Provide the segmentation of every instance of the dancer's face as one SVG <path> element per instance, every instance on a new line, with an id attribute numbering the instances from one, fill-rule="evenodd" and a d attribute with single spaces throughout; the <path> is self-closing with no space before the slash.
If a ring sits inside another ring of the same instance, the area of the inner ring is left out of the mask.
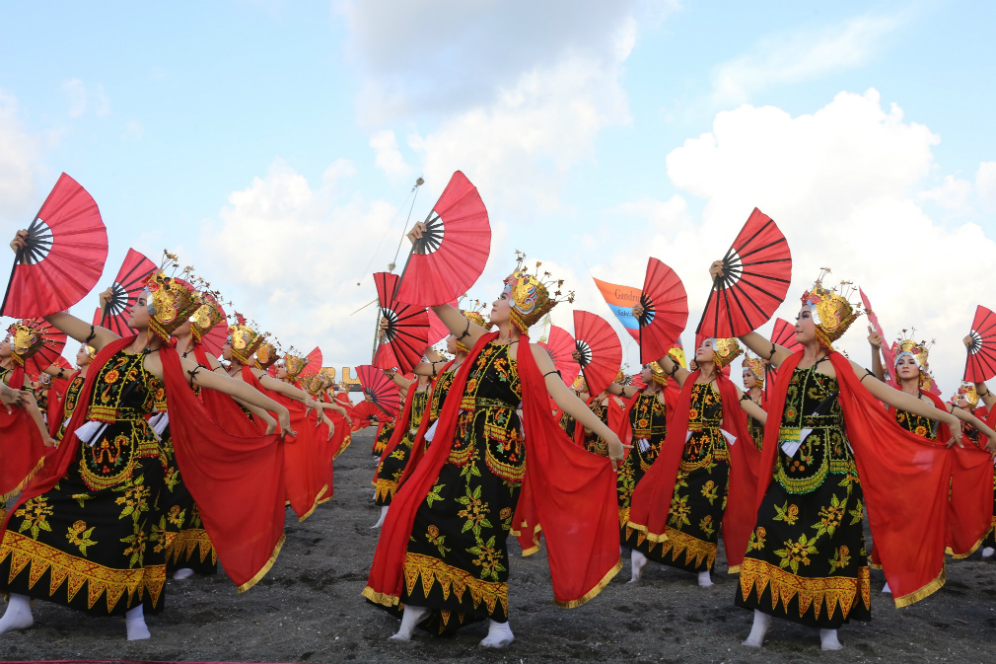
<path id="1" fill-rule="evenodd" d="M 713 340 L 709 338 L 705 339 L 696 352 L 696 360 L 699 365 L 703 363 L 712 361 L 714 349 L 713 344 Z"/>
<path id="2" fill-rule="evenodd" d="M 77 366 L 82 367 L 86 366 L 90 363 L 91 359 L 86 347 L 82 347 L 78 352 L 76 356 L 76 362 Z"/>
<path id="3" fill-rule="evenodd" d="M 0 358 L 5 359 L 11 357 L 12 349 L 9 335 L 0 343 Z"/>
<path id="4" fill-rule="evenodd" d="M 490 316 L 492 323 L 499 325 L 510 322 L 510 310 L 511 308 L 510 295 L 506 289 L 504 289 L 497 300 L 494 301 Z"/>
<path id="5" fill-rule="evenodd" d="M 803 305 L 796 319 L 795 331 L 797 341 L 801 344 L 805 345 L 813 342 L 817 338 L 815 333 L 816 327 L 809 305 Z"/>
<path id="6" fill-rule="evenodd" d="M 281 366 L 277 368 L 276 378 L 280 380 L 287 380 L 288 374 L 285 366 Z"/>
<path id="7" fill-rule="evenodd" d="M 963 396 L 959 396 L 957 402 L 958 407 L 964 410 L 969 411 L 971 410 L 971 406 L 967 399 Z"/>
<path id="8" fill-rule="evenodd" d="M 224 360 L 228 361 L 232 361 L 232 348 L 230 342 L 226 341 L 222 348 L 222 356 Z"/>
<path id="9" fill-rule="evenodd" d="M 757 386 L 757 382 L 756 377 L 751 369 L 747 368 L 744 368 L 743 373 L 743 382 L 744 388 L 748 390 L 753 388 Z"/>
<path id="10" fill-rule="evenodd" d="M 452 335 L 447 336 L 446 341 L 447 352 L 451 354 L 456 354 L 458 349 L 457 348 L 457 341 L 454 335 L 450 334 Z"/>
<path id="11" fill-rule="evenodd" d="M 640 376 L 644 383 L 651 384 L 653 377 L 653 372 L 652 368 L 648 365 L 647 365 L 642 368 Z"/>
<path id="12" fill-rule="evenodd" d="M 148 291 L 143 291 L 136 300 L 130 311 L 128 323 L 129 327 L 136 330 L 143 330 L 148 328 L 149 322 L 148 301 L 149 295 Z"/>
<path id="13" fill-rule="evenodd" d="M 920 372 L 913 357 L 907 355 L 900 358 L 896 363 L 896 374 L 901 379 L 908 379 L 915 378 L 919 379 L 919 374 Z"/>

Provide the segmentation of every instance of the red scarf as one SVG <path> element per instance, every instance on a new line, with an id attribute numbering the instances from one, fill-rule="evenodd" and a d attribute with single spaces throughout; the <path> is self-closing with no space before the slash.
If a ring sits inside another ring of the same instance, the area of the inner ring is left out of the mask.
<path id="1" fill-rule="evenodd" d="M 728 445 L 730 460 L 729 490 L 726 509 L 723 517 L 722 530 L 730 571 L 735 572 L 742 563 L 756 516 L 752 498 L 756 491 L 758 466 L 760 455 L 748 432 L 746 415 L 740 408 L 736 387 L 721 373 L 717 372 L 716 381 L 722 404 L 723 421 L 722 428 L 735 436 L 734 444 Z M 630 527 L 635 526 L 661 541 L 666 538 L 667 524 L 677 476 L 687 437 L 693 385 L 700 375 L 698 370 L 687 377 L 677 399 L 660 456 L 633 491 L 630 514 Z"/>
<path id="2" fill-rule="evenodd" d="M 523 423 L 528 451 L 523 493 L 531 492 L 537 512 L 548 538 L 549 561 L 556 603 L 565 608 L 579 606 L 595 596 L 620 569 L 615 475 L 608 460 L 580 449 L 572 443 L 550 414 L 546 386 L 533 357 L 528 337 L 521 336 L 517 360 L 523 403 Z M 460 410 L 461 398 L 447 398 L 438 421 L 434 440 L 423 460 L 396 494 L 381 533 L 364 596 L 380 604 L 395 606 L 399 603 L 404 584 L 403 563 L 416 513 L 450 454 Z M 450 392 L 460 397 L 464 394 L 470 369 L 484 346 L 498 337 L 496 332 L 481 337 L 457 373 Z"/>
<path id="3" fill-rule="evenodd" d="M 200 394 L 200 399 L 209 414 L 223 429 L 237 436 L 254 437 L 264 433 L 266 427 L 259 427 L 240 407 L 233 398 L 224 393 L 209 389 L 201 389 Z M 195 343 L 193 347 L 197 363 L 203 366 L 206 370 L 211 371 L 211 364 L 202 343 Z"/>
<path id="4" fill-rule="evenodd" d="M 836 352 L 830 352 L 829 358 L 835 369 L 847 435 L 855 454 L 874 542 L 883 563 L 884 571 L 897 607 L 903 607 L 925 598 L 940 588 L 944 580 L 944 545 L 947 531 L 948 489 L 952 456 L 941 442 L 927 440 L 902 429 L 860 382 L 847 359 Z M 791 376 L 804 354 L 800 351 L 787 358 L 779 369 L 779 375 L 785 378 L 775 382 L 775 393 L 769 405 L 755 506 L 759 508 L 772 477 L 778 448 L 779 431 Z"/>

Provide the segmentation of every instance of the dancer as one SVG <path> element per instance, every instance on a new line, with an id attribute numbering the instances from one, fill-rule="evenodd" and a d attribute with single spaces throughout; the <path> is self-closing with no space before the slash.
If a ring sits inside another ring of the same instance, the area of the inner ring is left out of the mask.
<path id="1" fill-rule="evenodd" d="M 10 593 L 10 600 L 0 624 L 0 633 L 33 625 L 30 597 L 47 600 L 96 615 L 125 615 L 128 640 L 150 638 L 143 611 L 162 611 L 167 541 L 156 505 L 166 475 L 160 445 L 146 419 L 165 397 L 183 402 L 181 382 L 222 391 L 278 413 L 283 431 L 290 432 L 287 410 L 237 381 L 200 369 L 195 363 L 180 359 L 165 342 L 172 330 L 195 310 L 197 302 L 187 288 L 160 273 L 151 277 L 148 290 L 139 297 L 130 312 L 129 325 L 138 335 L 124 340 L 109 330 L 89 324 L 67 313 L 56 313 L 45 317 L 54 327 L 98 350 L 79 398 L 87 407 L 76 409 L 59 450 L 13 506 L 3 526 L 0 547 L 0 590 Z M 177 413 L 175 419 L 194 418 L 193 435 L 206 426 L 192 406 Z M 23 249 L 26 232 L 18 232 L 11 248 Z M 210 445 L 210 437 L 189 441 L 198 445 Z"/>
<path id="2" fill-rule="evenodd" d="M 619 397 L 606 390 L 599 394 L 588 397 L 587 404 L 594 414 L 614 432 L 621 428 L 623 418 L 627 416 L 627 404 Z M 576 430 L 575 441 L 588 451 L 603 456 L 608 456 L 608 449 L 606 441 L 589 428 L 583 427 Z M 623 387 L 627 378 L 620 370 L 618 378 L 613 384 Z"/>
<path id="3" fill-rule="evenodd" d="M 931 444 L 900 429 L 881 409 L 876 399 L 913 414 L 952 425 L 959 422 L 954 416 L 879 382 L 875 377 L 831 348 L 859 315 L 844 296 L 822 285 L 823 272 L 812 289 L 804 294 L 795 330 L 803 350 L 795 354 L 752 331 L 740 340 L 757 355 L 773 363 L 783 376 L 770 400 L 758 482 L 756 520 L 746 548 L 735 604 L 754 612 L 754 624 L 744 646 L 761 647 L 773 615 L 820 629 L 822 649 L 841 649 L 836 629 L 846 621 L 870 619 L 870 581 L 862 527 L 866 488 L 870 498 L 869 519 L 899 606 L 924 598 L 943 584 L 944 513 L 947 505 L 947 472 L 943 445 Z M 910 560 L 912 540 L 930 553 Z M 710 275 L 722 275 L 722 262 L 715 262 Z M 884 523 L 875 510 L 892 520 Z M 897 477 L 903 477 L 901 491 L 896 485 Z"/>
<path id="4" fill-rule="evenodd" d="M 966 383 L 959 388 L 956 398 L 955 414 L 970 414 L 985 417 L 989 426 L 996 426 L 996 398 L 989 389 L 985 382 L 976 384 Z M 982 544 L 982 560 L 990 560 L 996 553 L 996 474 L 994 474 L 994 499 L 992 525 Z M 962 439 L 964 444 L 969 445 L 979 446 L 979 430 L 963 421 L 962 430 Z M 972 340 L 970 336 L 964 339 L 966 347 L 970 347 Z M 986 449 L 995 454 L 991 440 Z M 984 408 L 977 407 L 981 398 Z"/>
<path id="5" fill-rule="evenodd" d="M 416 625 L 437 633 L 451 633 L 471 622 L 489 618 L 489 632 L 481 647 L 506 647 L 514 638 L 508 624 L 508 560 L 506 542 L 523 485 L 536 507 L 548 538 L 555 593 L 564 607 L 578 606 L 595 596 L 619 569 L 617 544 L 613 540 L 613 480 L 609 462 L 581 450 L 567 439 L 550 415 L 549 398 L 608 441 L 613 462 L 622 459 L 623 448 L 616 435 L 600 422 L 563 382 L 543 348 L 529 343 L 528 329 L 558 303 L 555 294 L 536 278 L 519 270 L 509 278 L 489 317 L 499 332 L 489 334 L 448 304 L 432 308 L 458 340 L 473 348 L 454 380 L 428 453 L 396 495 L 381 534 L 364 597 L 391 612 L 404 605 L 401 627 L 391 640 L 409 640 Z M 521 403 L 527 440 L 523 440 L 517 408 Z M 422 223 L 412 233 L 425 231 Z"/>
<path id="6" fill-rule="evenodd" d="M 696 352 L 695 359 L 698 368 L 693 374 L 666 356 L 659 361 L 665 372 L 682 386 L 664 445 L 663 457 L 635 492 L 627 530 L 627 541 L 632 547 L 632 581 L 638 581 L 649 559 L 697 574 L 699 587 L 712 587 L 711 572 L 715 562 L 721 523 L 729 551 L 731 522 L 740 517 L 736 510 L 740 506 L 727 503 L 732 485 L 753 479 L 755 462 L 747 454 L 757 452 L 750 440 L 743 411 L 763 423 L 767 419 L 764 411 L 730 381 L 722 370 L 743 352 L 736 340 L 704 338 Z M 740 561 L 735 555 L 729 555 L 731 569 L 735 570 Z M 642 306 L 636 305 L 633 316 L 642 316 Z"/>
<path id="7" fill-rule="evenodd" d="M 30 389 L 25 388 L 26 376 L 24 370 L 24 363 L 42 348 L 42 336 L 33 321 L 25 320 L 14 324 L 9 327 L 7 336 L 0 345 L 0 381 L 12 388 L 23 392 L 20 403 L 37 426 L 46 447 L 54 447 L 58 444 L 49 433 L 42 411 Z"/>
<path id="8" fill-rule="evenodd" d="M 743 383 L 745 392 L 754 403 L 763 409 L 765 372 L 766 362 L 745 352 L 743 363 Z M 764 423 L 749 415 L 748 420 L 748 430 L 755 445 L 760 450 L 763 443 L 763 437 Z"/>

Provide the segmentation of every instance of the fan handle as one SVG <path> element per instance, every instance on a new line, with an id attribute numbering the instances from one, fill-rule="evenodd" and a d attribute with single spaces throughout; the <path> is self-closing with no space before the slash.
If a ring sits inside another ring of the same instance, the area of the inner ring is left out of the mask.
<path id="1" fill-rule="evenodd" d="M 22 261 L 23 250 L 18 249 L 15 255 L 15 259 L 13 263 L 10 276 L 3 300 L 3 304 L 0 307 L 0 315 L 5 315 L 6 307 L 18 263 Z"/>

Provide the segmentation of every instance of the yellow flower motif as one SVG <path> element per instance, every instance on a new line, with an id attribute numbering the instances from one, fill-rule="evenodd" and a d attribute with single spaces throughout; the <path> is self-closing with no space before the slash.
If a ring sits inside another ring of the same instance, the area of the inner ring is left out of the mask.
<path id="1" fill-rule="evenodd" d="M 482 527 L 492 528 L 493 527 L 487 518 L 488 510 L 488 504 L 482 501 L 481 496 L 481 486 L 477 486 L 472 490 L 468 485 L 466 495 L 456 499 L 456 502 L 465 506 L 465 508 L 457 513 L 458 516 L 467 519 L 461 532 L 465 532 L 469 530 L 473 531 L 476 537 L 480 537 Z"/>
<path id="2" fill-rule="evenodd" d="M 749 545 L 750 550 L 759 550 L 763 549 L 765 545 L 766 529 L 763 527 L 758 527 L 754 533 L 752 533 Z"/>
<path id="3" fill-rule="evenodd" d="M 850 561 L 849 548 L 846 546 L 840 546 L 836 553 L 835 557 L 830 562 L 830 574 L 834 573 L 838 569 L 843 569 L 848 565 Z"/>
<path id="4" fill-rule="evenodd" d="M 430 543 L 438 548 L 441 557 L 445 557 L 446 553 L 450 551 L 450 548 L 444 546 L 445 536 L 439 536 L 439 530 L 435 525 L 430 525 L 427 530 L 427 539 Z"/>
<path id="5" fill-rule="evenodd" d="M 481 567 L 481 579 L 493 578 L 497 582 L 499 579 L 498 572 L 506 571 L 506 568 L 501 564 L 502 552 L 495 548 L 495 537 L 491 536 L 486 543 L 479 538 L 477 538 L 476 546 L 467 549 L 467 552 L 476 555 L 478 558 L 472 561 L 473 566 Z"/>
<path id="6" fill-rule="evenodd" d="M 844 517 L 846 508 L 846 499 L 842 504 L 835 494 L 831 498 L 831 505 L 822 507 L 819 514 L 821 518 L 820 523 L 812 526 L 817 532 L 817 537 L 827 533 L 832 536 L 837 528 L 841 523 Z"/>
<path id="7" fill-rule="evenodd" d="M 703 486 L 701 490 L 702 496 L 709 500 L 709 504 L 713 504 L 715 499 L 718 497 L 718 492 L 714 481 L 708 480 Z"/>
<path id="8" fill-rule="evenodd" d="M 37 540 L 41 530 L 52 532 L 47 520 L 47 516 L 53 515 L 53 508 L 47 504 L 47 498 L 40 496 L 29 500 L 19 509 L 14 514 L 15 517 L 24 517 L 18 531 L 19 532 L 29 531 L 33 539 Z"/>
<path id="9" fill-rule="evenodd" d="M 783 569 L 787 567 L 791 568 L 793 574 L 797 574 L 800 563 L 806 566 L 810 564 L 809 554 L 818 554 L 817 548 L 813 545 L 813 540 L 808 540 L 805 534 L 801 534 L 798 541 L 789 540 L 785 542 L 785 548 L 773 552 L 777 555 L 781 557 L 780 566 Z"/>
<path id="10" fill-rule="evenodd" d="M 170 523 L 179 528 L 181 528 L 185 519 L 185 510 L 181 510 L 180 505 L 173 505 L 166 517 Z"/>
<path id="11" fill-rule="evenodd" d="M 144 485 L 144 476 L 140 476 L 129 486 L 123 489 L 124 495 L 116 499 L 114 503 L 125 506 L 118 518 L 121 519 L 130 515 L 137 524 L 140 514 L 149 510 L 148 499 L 150 496 L 150 489 Z"/>
<path id="12" fill-rule="evenodd" d="M 80 520 L 75 522 L 72 526 L 68 528 L 67 539 L 70 543 L 76 546 L 80 549 L 81 554 L 85 557 L 87 556 L 86 550 L 88 546 L 96 545 L 98 542 L 91 539 L 92 534 L 96 527 L 91 527 L 87 530 L 87 525 L 84 521 Z"/>
<path id="13" fill-rule="evenodd" d="M 781 508 L 775 505 L 776 513 L 774 520 L 781 520 L 786 522 L 790 526 L 794 525 L 798 519 L 798 514 L 799 510 L 797 504 L 790 505 L 786 502 Z"/>
<path id="14" fill-rule="evenodd" d="M 691 512 L 691 508 L 688 504 L 688 496 L 681 496 L 675 495 L 672 500 L 668 525 L 674 525 L 679 531 L 682 525 L 691 525 L 689 519 Z"/>
<path id="15" fill-rule="evenodd" d="M 715 531 L 712 525 L 712 515 L 706 515 L 700 520 L 699 527 L 700 530 L 705 533 L 709 536 L 712 536 Z"/>
<path id="16" fill-rule="evenodd" d="M 136 566 L 142 567 L 144 562 L 144 554 L 147 542 L 147 537 L 144 531 L 144 522 L 140 528 L 136 525 L 136 529 L 133 535 L 121 539 L 120 541 L 130 545 L 124 550 L 124 555 L 130 556 L 129 567 L 132 568 Z"/>

